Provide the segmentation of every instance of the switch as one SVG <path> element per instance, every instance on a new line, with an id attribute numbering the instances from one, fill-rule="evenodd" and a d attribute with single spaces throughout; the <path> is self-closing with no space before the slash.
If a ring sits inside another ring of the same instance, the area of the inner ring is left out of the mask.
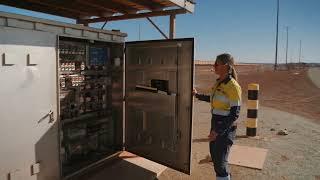
<path id="1" fill-rule="evenodd" d="M 40 163 L 35 163 L 37 164 L 33 164 L 31 167 L 31 174 L 32 176 L 38 174 L 40 171 Z"/>

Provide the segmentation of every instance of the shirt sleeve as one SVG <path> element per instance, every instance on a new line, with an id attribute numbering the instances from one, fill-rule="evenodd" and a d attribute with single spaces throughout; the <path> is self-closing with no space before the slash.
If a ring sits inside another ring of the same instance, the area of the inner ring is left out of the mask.
<path id="1" fill-rule="evenodd" d="M 195 97 L 201 101 L 210 102 L 210 95 L 200 94 L 196 94 Z"/>
<path id="2" fill-rule="evenodd" d="M 195 96 L 198 100 L 208 102 L 212 101 L 211 100 L 211 95 L 205 94 L 196 94 Z M 210 93 L 211 94 L 212 94 L 214 89 L 216 85 L 215 86 L 211 88 Z"/>
<path id="3" fill-rule="evenodd" d="M 241 94 L 242 96 L 241 87 L 239 85 L 233 84 L 228 88 L 228 92 L 227 90 L 226 93 L 230 102 L 230 107 L 239 106 L 241 105 Z"/>

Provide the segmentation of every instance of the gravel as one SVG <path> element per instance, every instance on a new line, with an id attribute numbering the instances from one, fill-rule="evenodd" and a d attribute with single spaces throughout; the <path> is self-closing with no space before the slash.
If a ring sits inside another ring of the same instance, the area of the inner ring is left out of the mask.
<path id="1" fill-rule="evenodd" d="M 241 113 L 237 136 L 239 137 L 235 140 L 235 144 L 256 147 L 264 148 L 269 150 L 262 170 L 253 169 L 232 165 L 230 165 L 233 180 L 248 180 L 257 179 L 262 180 L 279 179 L 290 179 L 313 180 L 320 177 L 320 127 L 319 123 L 314 123 L 303 117 L 267 107 L 260 107 L 259 111 L 258 134 L 258 138 L 243 138 L 246 133 L 245 121 L 246 115 L 246 107 L 243 106 Z M 159 180 L 200 180 L 215 179 L 212 163 L 206 160 L 209 153 L 208 144 L 205 140 L 209 130 L 210 122 L 209 104 L 204 102 L 195 101 L 192 151 L 192 173 L 190 176 L 176 171 L 169 168 L 160 175 Z M 277 135 L 278 130 L 286 129 L 289 134 L 285 136 L 281 136 Z M 269 131 L 272 127 L 277 131 Z"/>

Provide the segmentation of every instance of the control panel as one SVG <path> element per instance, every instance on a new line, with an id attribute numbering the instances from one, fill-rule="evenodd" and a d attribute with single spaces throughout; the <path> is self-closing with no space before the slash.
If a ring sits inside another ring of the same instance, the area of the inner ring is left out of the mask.
<path id="1" fill-rule="evenodd" d="M 114 125 L 112 117 L 112 105 L 111 96 L 112 90 L 111 81 L 110 60 L 110 48 L 106 46 L 96 45 L 94 43 L 73 41 L 60 40 L 59 45 L 59 71 L 60 93 L 60 120 L 62 124 L 60 156 L 61 156 L 64 174 L 69 174 L 81 168 L 78 166 L 89 164 L 96 159 L 109 153 L 112 149 L 114 137 Z"/>

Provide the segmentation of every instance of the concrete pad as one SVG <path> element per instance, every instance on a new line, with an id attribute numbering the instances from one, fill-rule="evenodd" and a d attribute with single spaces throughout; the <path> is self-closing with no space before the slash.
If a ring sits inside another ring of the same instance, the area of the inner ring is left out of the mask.
<path id="1" fill-rule="evenodd" d="M 251 168 L 258 169 L 262 169 L 265 161 L 268 150 L 266 149 L 259 148 L 246 146 L 233 145 L 231 148 L 231 149 L 229 157 L 229 164 L 237 165 Z"/>

